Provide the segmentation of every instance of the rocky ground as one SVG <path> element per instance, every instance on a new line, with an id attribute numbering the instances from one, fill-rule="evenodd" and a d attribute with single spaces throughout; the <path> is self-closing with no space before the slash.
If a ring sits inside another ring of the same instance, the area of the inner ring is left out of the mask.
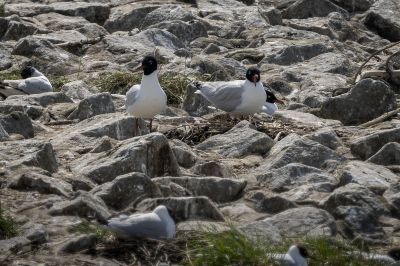
<path id="1" fill-rule="evenodd" d="M 379 52 L 384 46 L 400 41 L 400 3 L 392 0 L 241 0 L 187 0 L 175 1 L 95 0 L 62 2 L 55 0 L 6 0 L 0 19 L 0 73 L 3 78 L 12 75 L 24 65 L 31 64 L 60 84 L 60 92 L 28 96 L 12 96 L 0 102 L 0 206 L 15 219 L 19 229 L 19 236 L 0 241 L 0 260 L 5 265 L 122 265 L 134 262 L 132 258 L 92 251 L 101 249 L 94 235 L 72 232 L 71 228 L 82 223 L 103 224 L 109 218 L 118 214 L 152 210 L 157 204 L 166 204 L 178 224 L 178 236 L 197 229 L 199 224 L 221 225 L 224 221 L 232 222 L 249 236 L 257 234 L 276 242 L 286 238 L 310 235 L 326 235 L 385 248 L 400 245 L 400 121 L 396 112 L 390 117 L 369 125 L 365 123 L 397 108 L 400 88 L 394 77 L 384 80 L 367 78 L 354 80 L 359 66 L 375 53 L 362 70 L 386 70 L 386 59 L 398 50 L 398 46 Z M 141 136 L 134 136 L 135 119 L 124 112 L 124 95 L 108 93 L 103 87 L 113 88 L 115 80 L 100 78 L 132 70 L 147 53 L 155 53 L 162 65 L 159 75 L 184 76 L 186 95 L 171 95 L 183 101 L 172 101 L 165 113 L 156 117 L 153 134 L 148 132 L 145 121 L 140 121 Z M 272 121 L 261 114 L 256 115 L 256 126 L 244 120 L 239 122 L 218 111 L 195 93 L 190 81 L 201 77 L 210 80 L 229 80 L 242 77 L 250 64 L 259 66 L 263 83 L 287 101 Z"/>

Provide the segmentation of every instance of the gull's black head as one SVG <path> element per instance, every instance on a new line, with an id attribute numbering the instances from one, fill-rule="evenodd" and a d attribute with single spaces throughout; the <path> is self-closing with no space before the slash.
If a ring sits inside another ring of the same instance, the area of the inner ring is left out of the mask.
<path id="1" fill-rule="evenodd" d="M 400 261 L 400 247 L 395 247 L 397 248 L 393 248 L 388 251 L 388 256 L 389 256 L 395 260 L 398 261 Z"/>
<path id="2" fill-rule="evenodd" d="M 142 61 L 142 67 L 144 74 L 145 75 L 149 75 L 155 71 L 156 69 L 157 71 L 157 62 L 155 58 L 156 57 L 150 56 L 146 56 Z"/>
<path id="3" fill-rule="evenodd" d="M 260 72 L 258 68 L 254 67 L 251 67 L 247 70 L 246 75 L 246 79 L 250 81 L 256 83 L 254 82 L 259 82 L 260 80 Z"/>
<path id="4" fill-rule="evenodd" d="M 28 78 L 32 76 L 36 69 L 34 67 L 30 66 L 27 66 L 23 68 L 21 72 L 21 77 L 24 79 Z"/>
<path id="5" fill-rule="evenodd" d="M 309 256 L 309 255 L 306 249 L 304 249 L 306 248 L 300 245 L 296 245 L 298 249 L 301 256 L 305 258 L 308 258 Z"/>

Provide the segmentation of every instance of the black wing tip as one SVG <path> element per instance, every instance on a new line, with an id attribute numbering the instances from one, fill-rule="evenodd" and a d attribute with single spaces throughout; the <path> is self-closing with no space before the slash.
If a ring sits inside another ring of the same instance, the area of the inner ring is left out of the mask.
<path id="1" fill-rule="evenodd" d="M 194 81 L 193 84 L 198 90 L 201 89 L 202 85 L 199 81 Z"/>

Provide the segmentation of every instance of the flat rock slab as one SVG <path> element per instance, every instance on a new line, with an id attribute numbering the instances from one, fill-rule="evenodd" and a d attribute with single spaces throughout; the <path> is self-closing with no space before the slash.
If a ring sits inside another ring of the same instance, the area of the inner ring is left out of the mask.
<path id="1" fill-rule="evenodd" d="M 284 122 L 293 124 L 297 127 L 307 127 L 320 128 L 329 126 L 334 127 L 338 126 L 342 126 L 342 123 L 340 121 L 336 120 L 323 119 L 316 116 L 312 114 L 290 110 L 281 110 L 283 111 L 278 111 L 274 113 L 274 117 Z"/>
<path id="2" fill-rule="evenodd" d="M 145 211 L 150 211 L 159 205 L 165 205 L 168 209 L 170 214 L 176 223 L 177 222 L 188 220 L 203 220 L 220 221 L 224 221 L 224 217 L 213 202 L 207 197 L 202 196 L 200 197 L 175 197 L 163 198 L 147 199 L 141 202 L 137 207 L 138 210 Z"/>
<path id="3" fill-rule="evenodd" d="M 239 226 L 238 229 L 249 238 L 257 242 L 258 241 L 264 241 L 268 240 L 273 242 L 274 243 L 278 243 L 282 241 L 282 237 L 278 228 L 278 227 L 274 226 L 271 222 L 265 221 L 256 221 L 243 225 Z"/>
<path id="4" fill-rule="evenodd" d="M 9 134 L 17 133 L 25 137 L 26 138 L 31 138 L 34 136 L 34 132 L 32 122 L 28 115 L 25 114 L 21 112 L 12 112 L 11 114 L 5 115 L 1 115 L 0 113 L 0 126 Z"/>
<path id="5" fill-rule="evenodd" d="M 231 157 L 236 158 L 241 157 L 252 154 L 263 154 L 267 153 L 273 144 L 273 140 L 269 136 L 254 129 L 254 128 L 250 123 L 246 121 L 242 121 L 226 133 L 218 135 L 213 136 L 204 141 L 196 146 L 197 149 L 205 151 L 212 151 L 220 154 L 226 157 Z"/>

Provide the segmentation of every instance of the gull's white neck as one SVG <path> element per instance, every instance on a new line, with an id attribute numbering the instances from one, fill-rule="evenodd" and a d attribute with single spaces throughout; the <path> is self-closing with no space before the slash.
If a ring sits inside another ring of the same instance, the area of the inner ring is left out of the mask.
<path id="1" fill-rule="evenodd" d="M 157 70 L 148 75 L 144 75 L 142 76 L 141 85 L 143 92 L 146 91 L 150 91 L 152 92 L 161 90 L 161 87 L 158 80 L 158 72 Z"/>
<path id="2" fill-rule="evenodd" d="M 296 265 L 303 266 L 308 266 L 307 260 L 304 258 L 303 258 L 299 252 L 298 248 L 294 246 L 294 247 L 292 246 L 288 251 L 288 253 L 292 259 L 293 259 L 296 264 Z"/>
<path id="3" fill-rule="evenodd" d="M 40 72 L 37 70 L 35 70 L 31 76 L 32 77 L 44 77 L 44 75 Z"/>

